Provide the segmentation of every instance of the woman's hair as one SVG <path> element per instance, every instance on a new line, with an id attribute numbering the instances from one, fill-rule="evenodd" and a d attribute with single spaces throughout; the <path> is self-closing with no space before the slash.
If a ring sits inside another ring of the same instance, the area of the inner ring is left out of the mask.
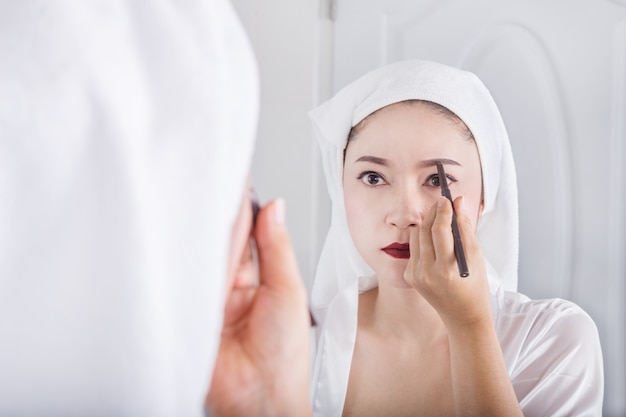
<path id="1" fill-rule="evenodd" d="M 466 125 L 457 115 L 447 108 L 439 104 L 430 101 L 413 99 L 399 102 L 407 105 L 420 104 L 424 105 L 435 113 L 441 116 L 448 121 L 452 123 L 455 127 L 459 128 L 465 138 L 470 141 L 474 141 L 474 137 L 472 133 Z M 352 128 L 349 133 L 346 145 L 344 149 L 344 161 L 345 159 L 345 150 L 352 139 L 363 129 L 365 124 L 375 115 L 382 110 L 389 106 L 385 106 L 375 111 L 367 116 L 353 127 Z"/>

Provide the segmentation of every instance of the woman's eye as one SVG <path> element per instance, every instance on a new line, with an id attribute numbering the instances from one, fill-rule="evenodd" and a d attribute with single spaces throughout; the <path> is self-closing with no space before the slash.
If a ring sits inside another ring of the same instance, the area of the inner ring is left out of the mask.
<path id="1" fill-rule="evenodd" d="M 426 181 L 426 185 L 436 187 L 440 187 L 441 183 L 440 178 L 438 174 L 432 174 L 432 175 L 428 177 Z M 448 184 L 450 184 L 456 182 L 456 178 L 449 176 L 451 175 L 446 175 L 447 180 Z"/>
<path id="2" fill-rule="evenodd" d="M 374 186 L 381 185 L 385 184 L 385 181 L 381 175 L 377 173 L 373 172 L 362 172 L 358 177 L 359 181 L 360 180 L 367 185 Z"/>
<path id="3" fill-rule="evenodd" d="M 429 181 L 430 185 L 437 187 L 441 186 L 440 185 L 440 180 L 438 175 L 434 175 L 430 177 Z"/>

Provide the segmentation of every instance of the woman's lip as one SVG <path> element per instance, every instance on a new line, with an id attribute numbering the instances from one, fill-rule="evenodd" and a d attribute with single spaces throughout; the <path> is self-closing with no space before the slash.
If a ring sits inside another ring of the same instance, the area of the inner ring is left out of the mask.
<path id="1" fill-rule="evenodd" d="M 391 256 L 398 259 L 406 259 L 410 258 L 410 251 L 408 243 L 401 243 L 395 242 L 383 248 L 382 247 L 382 251 Z"/>

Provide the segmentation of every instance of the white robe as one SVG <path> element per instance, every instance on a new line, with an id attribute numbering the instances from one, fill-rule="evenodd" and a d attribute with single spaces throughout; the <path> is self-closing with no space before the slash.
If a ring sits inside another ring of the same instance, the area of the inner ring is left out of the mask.
<path id="1" fill-rule="evenodd" d="M 550 417 L 561 416 L 598 417 L 602 415 L 603 384 L 602 354 L 597 329 L 589 315 L 572 302 L 560 299 L 532 300 L 520 293 L 508 291 L 498 291 L 491 298 L 495 329 L 499 339 L 507 369 L 522 411 L 526 417 Z M 313 378 L 312 397 L 315 417 L 342 416 L 353 349 L 356 336 L 356 316 L 349 315 L 353 310 L 352 305 L 358 304 L 356 285 L 344 289 L 329 306 L 320 334 Z"/>
<path id="2" fill-rule="evenodd" d="M 258 106 L 257 70 L 251 47 L 231 5 L 226 0 L 138 1 L 112 0 L 6 0 L 0 5 L 0 338 L 0 416 L 203 416 L 204 398 L 209 386 L 222 323 L 227 261 L 231 229 L 242 197 L 253 148 Z"/>
<path id="3" fill-rule="evenodd" d="M 483 181 L 484 208 L 477 226 L 477 234 L 487 266 L 493 318 L 508 370 L 522 409 L 527 416 L 601 416 L 603 395 L 603 373 L 602 356 L 597 329 L 590 317 L 573 303 L 562 300 L 530 300 L 517 292 L 518 228 L 517 183 L 511 147 L 502 118 L 490 93 L 474 74 L 432 62 L 412 60 L 391 64 L 368 73 L 344 88 L 331 99 L 311 112 L 315 135 L 319 143 L 332 207 L 331 225 L 320 257 L 312 292 L 312 304 L 319 322 L 312 388 L 312 397 L 315 415 L 321 417 L 341 416 L 343 410 L 357 328 L 358 294 L 377 286 L 376 277 L 356 251 L 348 230 L 342 190 L 343 154 L 350 129 L 374 111 L 391 104 L 410 99 L 428 100 L 446 107 L 462 119 L 474 136 L 480 157 Z"/>

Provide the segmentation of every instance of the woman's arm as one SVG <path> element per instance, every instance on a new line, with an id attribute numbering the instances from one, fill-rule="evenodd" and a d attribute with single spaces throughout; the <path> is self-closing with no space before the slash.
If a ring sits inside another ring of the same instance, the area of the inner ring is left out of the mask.
<path id="1" fill-rule="evenodd" d="M 522 416 L 520 408 L 508 374 L 494 326 L 490 307 L 488 281 L 483 257 L 469 218 L 462 208 L 462 198 L 456 198 L 455 207 L 460 231 L 467 257 L 470 273 L 469 277 L 460 278 L 454 254 L 451 229 L 452 207 L 446 198 L 442 197 L 430 211 L 417 232 L 412 233 L 410 247 L 419 249 L 419 258 L 412 256 L 404 278 L 424 296 L 439 314 L 448 332 L 454 403 L 457 416 Z"/>
<path id="2" fill-rule="evenodd" d="M 506 368 L 502 353 L 491 318 L 488 320 L 456 326 L 448 325 L 453 392 L 456 416 L 523 416 Z"/>

